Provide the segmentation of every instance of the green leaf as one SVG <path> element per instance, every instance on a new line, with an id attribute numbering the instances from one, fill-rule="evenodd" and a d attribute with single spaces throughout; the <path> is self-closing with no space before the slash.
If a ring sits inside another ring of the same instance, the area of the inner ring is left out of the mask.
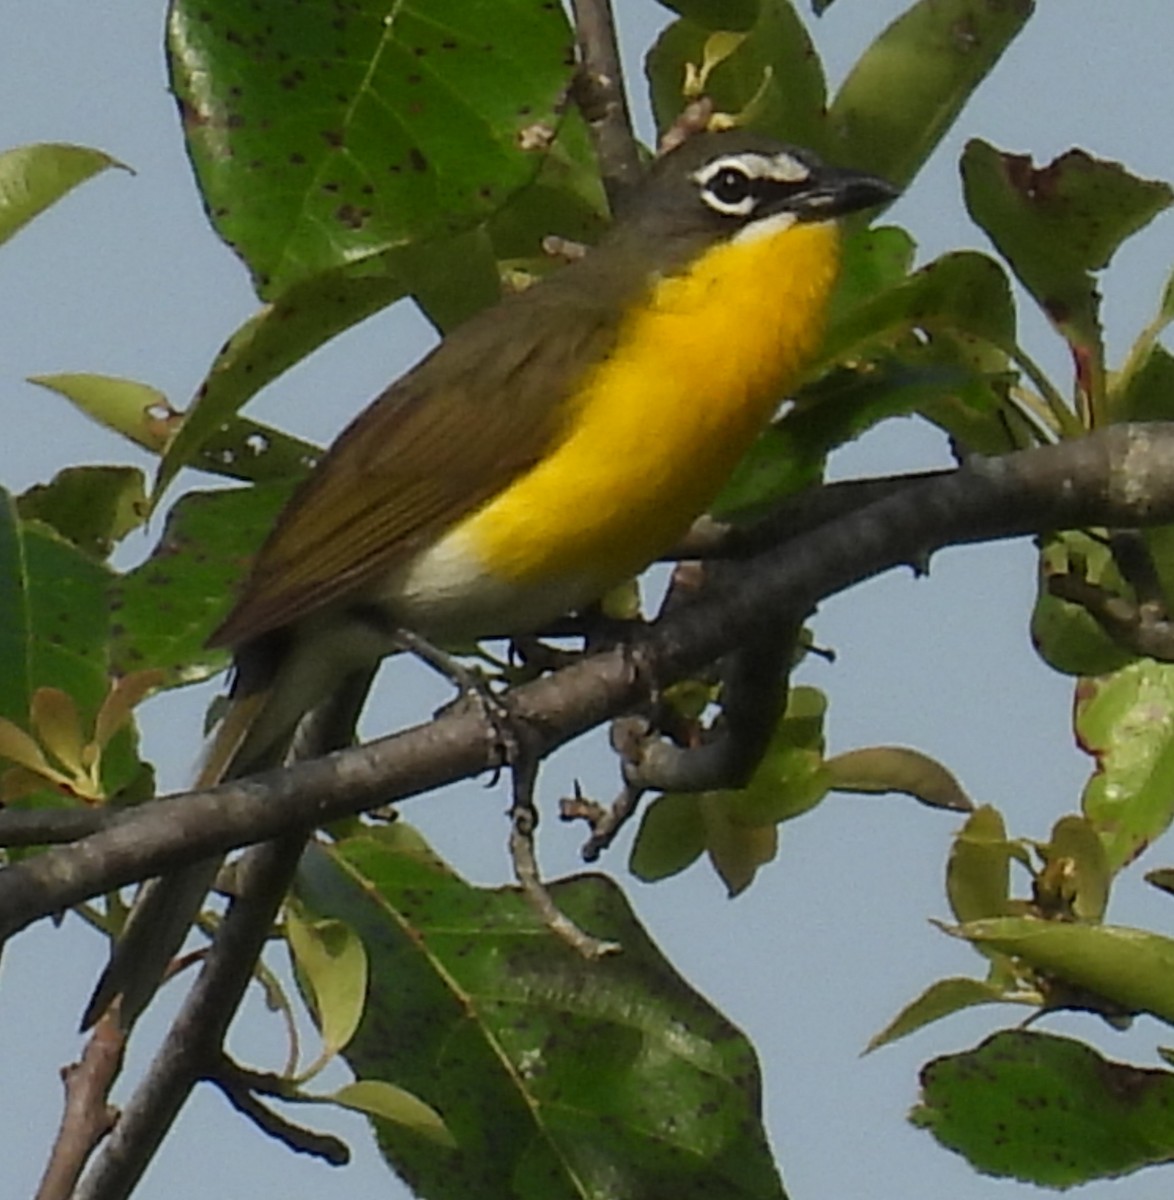
<path id="1" fill-rule="evenodd" d="M 0 761 L 16 764 L 39 776 L 45 777 L 60 776 L 63 781 L 67 778 L 51 765 L 43 752 L 40 744 L 23 729 L 6 718 L 0 716 Z"/>
<path id="2" fill-rule="evenodd" d="M 440 1145 L 455 1148 L 455 1140 L 437 1111 L 410 1092 L 382 1080 L 361 1080 L 343 1086 L 329 1096 L 316 1098 L 327 1099 L 342 1106 L 398 1125 Z"/>
<path id="3" fill-rule="evenodd" d="M 1095 769 L 1083 793 L 1082 809 L 1104 841 L 1109 868 L 1113 873 L 1131 861 L 1168 828 L 1174 816 L 1174 666 L 1146 659 L 1137 661 L 1111 675 L 1083 680 L 1078 690 L 1074 725 L 1080 746 L 1095 759 Z"/>
<path id="4" fill-rule="evenodd" d="M 1071 1039 L 1021 1031 L 997 1033 L 968 1053 L 942 1057 L 926 1065 L 921 1074 L 922 1098 L 909 1117 L 913 1124 L 929 1130 L 943 1146 L 964 1156 L 977 1170 L 989 1175 L 1010 1176 L 1046 1187 L 1065 1188 L 1095 1179 L 1116 1177 L 1174 1158 L 1174 1074 L 1107 1060 L 1090 1047 Z"/>
<path id="5" fill-rule="evenodd" d="M 992 4 L 985 0 L 920 0 L 892 23 L 861 56 L 834 98 L 828 115 L 837 157 L 844 162 L 873 171 L 901 186 L 908 184 L 951 126 L 958 114 L 1035 10 L 1032 0 Z"/>
<path id="6" fill-rule="evenodd" d="M 782 498 L 820 482 L 829 452 L 855 439 L 883 420 L 919 412 L 943 427 L 965 447 L 979 453 L 1003 453 L 1009 449 L 1004 394 L 1005 380 L 994 375 L 989 366 L 1005 367 L 1005 356 L 989 364 L 990 349 L 960 336 L 942 332 L 926 345 L 911 337 L 893 354 L 880 347 L 852 365 L 834 367 L 799 391 L 793 409 L 765 431 L 737 467 L 711 510 L 719 518 L 745 520 L 760 516 Z"/>
<path id="7" fill-rule="evenodd" d="M 0 714 L 27 729 L 32 696 L 38 687 L 56 687 L 69 694 L 88 723 L 92 721 L 107 690 L 106 647 L 108 632 L 106 597 L 110 575 L 106 568 L 43 525 L 22 522 L 10 497 L 0 490 L 0 663 Z"/>
<path id="8" fill-rule="evenodd" d="M 752 882 L 758 868 L 776 857 L 778 824 L 810 810 L 824 798 L 829 786 L 823 767 L 823 725 L 827 700 L 816 688 L 796 687 L 790 691 L 786 712 L 777 724 L 770 742 L 747 786 L 739 789 L 720 789 L 697 793 L 666 793 L 646 809 L 632 852 L 629 868 L 640 878 L 651 882 L 682 871 L 705 850 L 731 895 L 740 893 Z"/>
<path id="9" fill-rule="evenodd" d="M 987 1004 L 1006 1003 L 1014 999 L 1000 984 L 966 977 L 953 977 L 936 981 L 914 1000 L 904 1007 L 890 1023 L 869 1041 L 865 1053 L 869 1053 L 883 1046 L 901 1039 L 932 1023 L 968 1008 Z"/>
<path id="10" fill-rule="evenodd" d="M 291 485 L 274 483 L 212 492 L 189 492 L 169 511 L 160 541 L 145 562 L 121 577 L 111 592 L 115 623 L 112 642 L 113 660 L 120 673 L 161 667 L 172 685 L 204 678 L 224 667 L 225 653 L 205 648 L 205 639 L 226 614 L 250 561 L 290 494 Z"/>
<path id="11" fill-rule="evenodd" d="M 1169 411 L 1169 391 L 1161 392 L 1161 386 L 1169 386 L 1171 357 L 1159 343 L 1158 339 L 1174 319 L 1174 271 L 1167 279 L 1156 315 L 1140 332 L 1129 351 L 1120 371 L 1110 379 L 1107 410 L 1112 421 L 1160 419 L 1164 417 L 1133 416 L 1134 412 Z M 1152 367 L 1154 376 L 1141 385 L 1138 377 L 1149 373 Z"/>
<path id="12" fill-rule="evenodd" d="M 532 260 L 541 268 L 550 269 L 552 262 L 542 243 L 550 234 L 583 244 L 594 244 L 608 224 L 609 206 L 599 173 L 591 132 L 582 116 L 574 109 L 568 111 L 534 181 L 513 194 L 507 203 L 490 217 L 485 226 L 498 260 Z"/>
<path id="13" fill-rule="evenodd" d="M 794 413 L 765 430 L 735 468 L 710 510 L 713 516 L 720 520 L 750 521 L 765 514 L 777 500 L 822 482 L 826 454 L 842 441 L 843 430 L 838 422 L 833 432 L 819 426 L 813 429 L 798 422 Z"/>
<path id="14" fill-rule="evenodd" d="M 260 293 L 270 297 L 322 271 L 411 242 L 454 233 L 480 222 L 535 177 L 559 124 L 573 67 L 572 35 L 561 5 L 508 0 L 490 5 L 454 5 L 448 0 L 414 0 L 394 6 L 359 0 L 343 14 L 314 6 L 291 7 L 282 0 L 260 0 L 244 9 L 234 0 L 174 0 L 168 24 L 169 65 L 201 191 L 217 232 L 246 260 Z"/>
<path id="15" fill-rule="evenodd" d="M 295 967 L 308 992 L 323 1045 L 322 1054 L 312 1068 L 299 1076 L 303 1080 L 314 1074 L 350 1042 L 362 1016 L 367 994 L 368 963 L 364 947 L 353 931 L 341 921 L 305 919 L 295 902 L 286 907 L 284 929 Z"/>
<path id="16" fill-rule="evenodd" d="M 1080 920 L 1101 921 L 1106 910 L 1110 891 L 1111 879 L 1105 847 L 1092 822 L 1082 817 L 1070 815 L 1060 818 L 1054 825 L 1050 841 L 1040 849 L 1048 865 L 1040 882 L 1049 886 L 1059 885 L 1063 893 L 1063 899 L 1072 914 Z M 1059 875 L 1053 883 L 1053 874 Z"/>
<path id="17" fill-rule="evenodd" d="M 1162 295 L 1157 316 L 1157 322 L 1163 329 L 1174 321 L 1174 271 L 1171 271 L 1167 279 Z"/>
<path id="18" fill-rule="evenodd" d="M 225 424 L 261 389 L 334 336 L 375 313 L 406 294 L 406 282 L 393 268 L 390 254 L 378 259 L 325 271 L 296 283 L 271 303 L 265 305 L 230 336 L 217 355 L 158 467 L 154 493 L 159 498 L 183 465 L 207 466 L 200 453 L 220 434 Z M 263 432 L 271 445 L 278 444 L 269 430 Z M 291 454 L 281 454 L 283 463 L 296 456 L 296 447 Z"/>
<path id="19" fill-rule="evenodd" d="M 108 169 L 117 168 L 129 171 L 128 167 L 100 151 L 76 145 L 45 143 L 15 148 L 0 153 L 0 243 L 4 242 L 22 227 L 82 182 Z"/>
<path id="20" fill-rule="evenodd" d="M 549 932 L 516 889 L 474 889 L 421 852 L 402 852 L 377 835 L 351 838 L 334 848 L 313 847 L 303 861 L 298 895 L 314 915 L 345 921 L 362 938 L 370 957 L 370 999 L 362 1024 L 344 1055 L 359 1078 L 386 1080 L 413 1093 L 442 1116 L 457 1149 L 438 1146 L 390 1122 L 373 1120 L 382 1149 L 421 1195 L 511 1196 L 521 1200 L 581 1200 L 584 1195 L 613 1195 L 619 1179 L 627 1196 L 783 1197 L 762 1128 L 758 1068 L 748 1042 L 672 971 L 635 920 L 613 882 L 587 875 L 552 885 L 556 905 L 592 935 L 621 943 L 621 954 L 589 962 Z"/>
<path id="21" fill-rule="evenodd" d="M 995 918 L 970 922 L 948 931 L 975 944 L 1012 957 L 1044 976 L 1053 977 L 1109 1004 L 1105 1006 L 1127 1013 L 1146 1012 L 1168 1023 L 1174 1023 L 1174 940 L 1142 930 L 1119 926 L 1050 921 L 1028 916 Z"/>
<path id="22" fill-rule="evenodd" d="M 850 293 L 837 303 L 816 371 L 826 372 L 798 396 L 796 412 L 786 420 L 798 436 L 805 420 L 810 424 L 803 443 L 830 450 L 884 418 L 919 410 L 974 452 L 1001 453 L 1015 447 L 1008 443 L 1006 394 L 1013 380 L 1011 357 L 1015 352 L 1016 316 L 1006 273 L 986 255 L 965 251 L 945 255 L 909 276 L 897 273 L 895 261 L 885 272 L 893 285 L 870 294 Z"/>
<path id="23" fill-rule="evenodd" d="M 947 864 L 946 889 L 952 912 L 958 921 L 963 923 L 983 918 L 1006 915 L 1009 911 L 1010 862 L 1017 855 L 1007 837 L 1004 821 L 999 811 L 991 806 L 982 806 L 972 813 L 954 840 Z"/>
<path id="24" fill-rule="evenodd" d="M 1157 574 L 1163 595 L 1174 595 L 1174 525 L 1150 526 L 1138 531 Z M 1126 589 L 1125 594 L 1132 599 L 1132 590 Z"/>
<path id="25" fill-rule="evenodd" d="M 789 690 L 786 708 L 752 777 L 744 788 L 705 793 L 727 806 L 734 821 L 745 826 L 774 825 L 800 816 L 816 806 L 830 789 L 824 766 L 824 725 L 828 699 L 817 689 L 800 685 Z"/>
<path id="26" fill-rule="evenodd" d="M 493 245 L 486 229 L 482 226 L 455 236 L 419 246 L 406 247 L 395 255 L 397 266 L 414 298 L 433 325 L 442 332 L 448 332 L 472 315 L 501 299 L 500 278 Z"/>
<path id="27" fill-rule="evenodd" d="M 831 790 L 869 794 L 897 792 L 911 796 L 927 806 L 957 812 L 971 812 L 974 806 L 954 775 L 938 761 L 918 751 L 906 747 L 883 746 L 863 748 L 841 754 L 825 761 L 824 767 Z"/>
<path id="28" fill-rule="evenodd" d="M 731 5 L 719 2 L 706 4 L 710 15 L 692 11 L 664 31 L 647 55 L 645 66 L 657 128 L 662 132 L 670 126 L 689 100 L 684 94 L 687 64 L 699 68 L 704 60 L 707 41 L 714 29 L 744 29 L 748 31 L 733 51 L 709 72 L 704 91 L 721 113 L 740 114 L 747 108 L 755 128 L 820 152 L 826 144 L 825 112 L 826 90 L 822 66 L 804 25 L 788 0 L 761 0 L 757 19 L 752 25 L 738 24 L 730 12 Z"/>
<path id="29" fill-rule="evenodd" d="M 167 464 L 188 465 L 222 477 L 252 481 L 292 480 L 301 477 L 320 453 L 318 447 L 263 424 L 232 415 L 229 405 L 216 414 L 217 403 L 209 400 L 203 422 L 198 441 L 183 433 L 183 415 L 173 408 L 165 395 L 154 387 L 129 379 L 81 373 L 39 376 L 29 380 L 65 397 L 86 415 L 152 453 L 167 454 Z M 256 358 L 242 365 L 246 375 L 253 369 L 260 380 L 264 365 Z M 173 438 L 183 438 L 182 455 L 168 449 Z M 287 312 L 287 318 L 292 324 L 294 313 Z M 227 347 L 218 362 L 229 352 Z"/>
<path id="30" fill-rule="evenodd" d="M 38 520 L 50 526 L 79 549 L 96 558 L 104 559 L 128 533 L 142 524 L 147 513 L 143 473 L 135 468 L 111 466 L 69 467 L 58 473 L 50 484 L 33 486 L 17 499 L 17 509 L 25 520 Z"/>
<path id="31" fill-rule="evenodd" d="M 637 878 L 645 882 L 656 882 L 679 873 L 693 864 L 705 852 L 707 831 L 699 796 L 675 793 L 658 796 L 644 809 L 628 863 L 629 870 Z"/>
<path id="32" fill-rule="evenodd" d="M 178 415 L 162 392 L 152 386 L 128 379 L 87 373 L 68 373 L 29 377 L 29 381 L 63 396 L 93 420 L 153 453 L 162 453 L 177 423 Z"/>
<path id="33" fill-rule="evenodd" d="M 912 330 L 961 332 L 978 337 L 1008 353 L 1015 347 L 1016 316 L 1008 279 L 1002 268 L 988 256 L 972 251 L 958 251 L 942 256 L 866 302 L 841 312 L 825 338 L 821 358 L 826 364 L 861 352 L 869 346 L 899 344 Z"/>
<path id="34" fill-rule="evenodd" d="M 1174 191 L 1164 182 L 1143 180 L 1130 175 L 1120 164 L 1099 160 L 1081 150 L 1071 150 L 1043 168 L 1036 168 L 1028 157 L 1008 154 L 978 139 L 968 142 L 961 163 L 965 196 L 969 212 L 1008 261 L 1016 275 L 1056 327 L 1080 355 L 1083 389 L 1096 399 L 1102 395 L 1104 366 L 1098 295 L 1092 273 L 1106 267 L 1120 243 L 1146 225 L 1174 201 Z"/>
<path id="35" fill-rule="evenodd" d="M 841 267 L 830 309 L 829 330 L 834 330 L 856 309 L 878 295 L 903 283 L 910 271 L 917 245 L 906 230 L 893 226 L 880 226 L 856 230 L 843 239 Z"/>
<path id="36" fill-rule="evenodd" d="M 101 563 L 81 551 L 41 523 L 21 521 L 10 497 L 0 490 L 0 664 L 0 715 L 27 730 L 34 694 L 41 688 L 56 688 L 67 694 L 76 708 L 83 729 L 91 729 L 109 691 L 108 645 L 111 625 L 107 603 L 111 572 Z M 148 782 L 137 756 L 133 732 L 126 729 L 116 737 L 101 758 L 101 784 L 107 796 Z M 39 794 L 36 802 L 61 803 L 60 794 Z"/>
<path id="37" fill-rule="evenodd" d="M 700 794 L 698 801 L 704 822 L 706 848 L 710 861 L 725 885 L 730 898 L 741 894 L 753 881 L 759 868 L 774 860 L 778 846 L 778 832 L 775 824 L 754 824 L 741 819 L 735 804 L 730 802 L 730 794 L 712 793 Z"/>
<path id="38" fill-rule="evenodd" d="M 211 474 L 237 481 L 289 485 L 300 481 L 316 463 L 322 453 L 320 447 L 264 424 L 238 416 L 229 418 L 210 434 L 193 454 L 189 466 Z M 157 502 L 162 494 L 156 489 L 151 502 Z"/>
<path id="39" fill-rule="evenodd" d="M 1115 422 L 1171 420 L 1174 415 L 1174 356 L 1158 343 L 1150 348 L 1143 365 L 1129 375 L 1126 385 L 1112 396 L 1112 417 Z"/>
<path id="40" fill-rule="evenodd" d="M 1039 586 L 1031 620 L 1031 640 L 1043 660 L 1056 671 L 1076 676 L 1100 676 L 1115 672 L 1135 660 L 1136 655 L 1113 640 L 1086 608 L 1051 593 L 1049 577 L 1075 570 L 1091 583 L 1121 594 L 1127 591 L 1109 549 L 1101 539 L 1095 539 L 1082 531 L 1065 531 L 1045 537 L 1040 548 Z"/>

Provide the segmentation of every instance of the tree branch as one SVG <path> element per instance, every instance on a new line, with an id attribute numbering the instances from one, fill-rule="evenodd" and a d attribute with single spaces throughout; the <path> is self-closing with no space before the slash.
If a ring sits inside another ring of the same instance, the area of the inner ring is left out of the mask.
<path id="1" fill-rule="evenodd" d="M 89 1039 L 81 1060 L 62 1069 L 65 1099 L 62 1121 L 36 1200 L 68 1200 L 85 1164 L 96 1145 L 115 1124 L 116 1113 L 107 1100 L 111 1084 L 120 1069 L 125 1043 L 125 1034 L 116 1021 L 107 1017 L 99 1021 Z"/>
<path id="2" fill-rule="evenodd" d="M 757 630 L 896 565 L 918 563 L 943 546 L 1084 526 L 1130 527 L 1174 521 L 1174 423 L 1117 426 L 1077 441 L 973 461 L 949 474 L 923 479 L 747 561 L 736 585 L 712 592 L 660 621 L 627 647 L 601 652 L 511 692 L 511 711 L 534 729 L 542 755 L 647 698 L 652 692 L 727 653 Z M 164 799 L 126 812 L 108 829 L 0 870 L 0 936 L 6 937 L 33 922 L 95 895 L 191 861 L 417 795 L 494 767 L 495 746 L 486 722 L 476 713 L 452 712 L 424 725 L 338 754 L 198 793 Z"/>
<path id="3" fill-rule="evenodd" d="M 0 847 L 20 847 L 66 843 L 73 842 L 111 824 L 117 815 L 112 809 L 86 807 L 66 809 L 14 809 L 0 810 Z"/>
<path id="4" fill-rule="evenodd" d="M 222 1046 L 227 1028 L 238 1007 L 291 880 L 306 840 L 298 831 L 254 847 L 241 862 L 238 893 L 223 920 L 201 970 L 166 1038 L 96 1161 L 74 1196 L 74 1200 L 121 1200 L 129 1196 L 196 1083 L 203 1078 L 215 1078 L 222 1066 Z"/>
<path id="5" fill-rule="evenodd" d="M 570 0 L 580 52 L 580 68 L 574 84 L 574 96 L 591 130 L 602 179 L 614 216 L 622 210 L 627 196 L 644 176 L 628 108 L 611 0 Z"/>

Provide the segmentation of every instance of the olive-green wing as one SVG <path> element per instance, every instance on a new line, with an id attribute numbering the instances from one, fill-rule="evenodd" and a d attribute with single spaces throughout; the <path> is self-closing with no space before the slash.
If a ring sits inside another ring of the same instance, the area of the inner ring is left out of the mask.
<path id="1" fill-rule="evenodd" d="M 556 303 L 543 303 L 546 283 L 484 312 L 454 332 L 432 354 L 378 397 L 340 436 L 287 507 L 258 556 L 237 605 L 209 642 L 232 646 L 300 618 L 370 584 L 408 559 L 540 460 L 559 439 L 568 417 L 568 400 L 587 369 L 611 351 L 617 323 L 613 308 L 563 293 Z"/>

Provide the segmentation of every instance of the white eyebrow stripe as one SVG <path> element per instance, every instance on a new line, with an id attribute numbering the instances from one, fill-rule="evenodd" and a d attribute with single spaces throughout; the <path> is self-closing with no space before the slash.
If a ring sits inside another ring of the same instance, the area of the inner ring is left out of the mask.
<path id="1" fill-rule="evenodd" d="M 703 187 L 724 170 L 733 169 L 741 172 L 751 179 L 765 179 L 783 183 L 797 183 L 807 181 L 812 175 L 811 169 L 790 154 L 763 155 L 752 151 L 739 154 L 723 155 L 706 163 L 693 174 L 693 180 Z"/>

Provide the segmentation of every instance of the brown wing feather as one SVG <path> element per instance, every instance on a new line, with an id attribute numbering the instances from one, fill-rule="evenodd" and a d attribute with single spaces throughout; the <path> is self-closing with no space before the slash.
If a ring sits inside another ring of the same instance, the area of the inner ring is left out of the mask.
<path id="1" fill-rule="evenodd" d="M 467 322 L 413 370 L 389 387 L 344 431 L 290 503 L 258 555 L 236 607 L 211 637 L 210 644 L 233 646 L 298 619 L 374 581 L 405 561 L 538 461 L 558 439 L 568 415 L 566 401 L 587 368 L 606 355 L 615 339 L 618 307 L 567 287 L 569 270 Z M 560 303 L 542 302 L 552 283 L 561 289 Z"/>

